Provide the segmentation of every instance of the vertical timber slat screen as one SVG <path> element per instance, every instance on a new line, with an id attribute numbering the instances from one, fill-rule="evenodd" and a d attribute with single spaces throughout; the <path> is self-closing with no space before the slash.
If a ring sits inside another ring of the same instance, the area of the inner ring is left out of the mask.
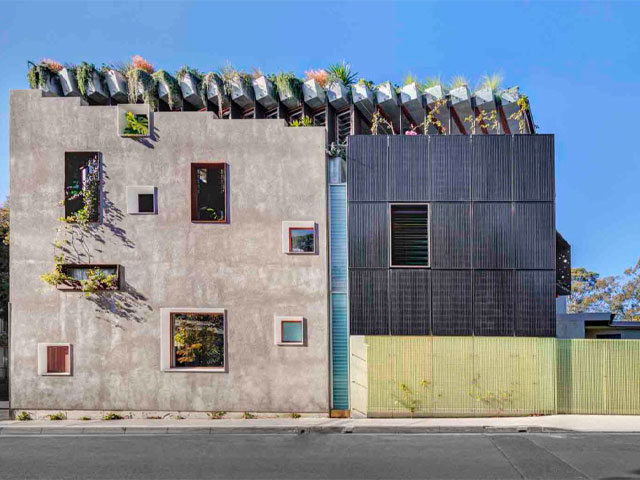
<path id="1" fill-rule="evenodd" d="M 351 342 L 362 338 L 366 347 L 366 357 L 359 356 L 358 361 L 366 363 L 367 379 L 359 381 L 359 388 L 368 390 L 368 405 L 364 406 L 361 399 L 359 409 L 371 417 L 450 416 L 497 416 L 547 414 L 640 414 L 640 342 L 632 340 L 558 340 L 553 338 L 489 337 L 368 336 L 351 338 Z"/>

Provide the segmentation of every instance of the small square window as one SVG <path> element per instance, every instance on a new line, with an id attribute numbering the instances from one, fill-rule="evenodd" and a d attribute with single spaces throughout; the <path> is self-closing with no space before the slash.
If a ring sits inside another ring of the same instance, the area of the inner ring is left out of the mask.
<path id="1" fill-rule="evenodd" d="M 157 214 L 157 189 L 153 186 L 126 186 L 127 204 L 127 212 L 130 214 Z"/>
<path id="2" fill-rule="evenodd" d="M 48 376 L 60 376 L 71 375 L 71 345 L 67 343 L 40 343 L 38 346 L 38 371 L 39 375 Z"/>
<path id="3" fill-rule="evenodd" d="M 276 316 L 275 321 L 275 344 L 283 346 L 287 345 L 300 346 L 305 345 L 305 322 L 303 317 L 282 317 Z"/>
<path id="4" fill-rule="evenodd" d="M 287 221 L 283 223 L 283 252 L 289 254 L 315 254 L 317 250 L 316 232 L 317 232 L 316 224 L 311 221 Z"/>
<path id="5" fill-rule="evenodd" d="M 138 194 L 138 213 L 154 213 L 154 194 Z"/>

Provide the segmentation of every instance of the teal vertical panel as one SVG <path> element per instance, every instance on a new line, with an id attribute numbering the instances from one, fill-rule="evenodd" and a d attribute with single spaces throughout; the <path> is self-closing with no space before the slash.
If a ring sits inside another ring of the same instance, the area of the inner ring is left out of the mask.
<path id="1" fill-rule="evenodd" d="M 331 323 L 332 386 L 332 408 L 338 410 L 345 410 L 349 408 L 348 340 L 349 336 L 348 325 L 348 269 L 347 246 L 347 193 L 345 184 L 335 184 L 329 186 L 329 214 L 330 236 L 329 240 L 330 258 Z"/>
<path id="2" fill-rule="evenodd" d="M 349 394 L 348 381 L 349 377 L 348 366 L 348 346 L 347 293 L 331 293 L 332 349 L 332 385 L 333 409 L 340 410 L 347 410 L 349 407 Z"/>
<path id="3" fill-rule="evenodd" d="M 346 185 L 342 184 L 330 185 L 330 260 L 331 292 L 336 292 L 347 293 L 347 271 L 348 267 L 347 252 L 347 212 Z"/>

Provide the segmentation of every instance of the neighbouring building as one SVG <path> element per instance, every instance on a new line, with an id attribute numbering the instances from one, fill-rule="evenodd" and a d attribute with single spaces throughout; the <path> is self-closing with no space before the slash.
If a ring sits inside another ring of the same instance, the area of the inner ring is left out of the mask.
<path id="1" fill-rule="evenodd" d="M 640 356 L 640 344 L 621 349 L 606 342 L 606 359 L 581 340 L 557 340 L 556 297 L 570 293 L 570 246 L 556 230 L 554 136 L 536 134 L 528 100 L 514 88 L 506 90 L 432 87 L 355 84 L 279 79 L 276 86 L 269 78 L 180 72 L 177 80 L 164 72 L 150 80 L 138 71 L 126 81 L 120 71 L 84 71 L 80 87 L 72 69 L 53 72 L 41 65 L 32 70 L 35 90 L 10 92 L 11 253 L 10 400 L 13 411 L 215 412 L 299 413 L 364 416 L 495 415 L 562 413 L 629 413 L 640 410 L 633 398 L 640 385 L 633 377 L 600 390 L 601 404 L 580 395 L 594 363 L 607 362 L 601 371 Z"/>

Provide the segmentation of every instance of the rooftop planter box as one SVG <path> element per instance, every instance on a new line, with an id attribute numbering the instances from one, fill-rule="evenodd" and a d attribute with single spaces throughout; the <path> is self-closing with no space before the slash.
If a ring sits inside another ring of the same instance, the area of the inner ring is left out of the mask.
<path id="1" fill-rule="evenodd" d="M 511 134 L 526 133 L 531 133 L 528 122 L 524 121 L 522 132 L 520 126 L 520 122 L 518 118 L 510 118 L 513 116 L 517 115 L 521 105 L 518 105 L 518 101 L 521 97 L 518 86 L 515 86 L 508 89 L 502 90 L 497 94 L 500 98 L 501 106 Z"/>
<path id="2" fill-rule="evenodd" d="M 277 106 L 278 101 L 277 100 L 275 90 L 272 82 L 265 76 L 263 75 L 252 80 L 252 84 L 254 91 L 256 101 L 269 110 Z"/>
<path id="3" fill-rule="evenodd" d="M 233 101 L 243 109 L 247 109 L 253 106 L 254 98 L 254 93 L 250 78 L 248 75 L 241 74 L 236 72 L 236 73 L 230 76 L 227 81 L 227 89 L 230 93 L 231 100 Z"/>
<path id="4" fill-rule="evenodd" d="M 120 72 L 116 70 L 107 70 L 105 73 L 105 81 L 111 97 L 114 101 L 123 103 L 128 101 L 128 92 L 127 81 L 124 75 Z"/>
<path id="5" fill-rule="evenodd" d="M 62 65 L 56 62 L 41 61 L 38 65 L 32 62 L 28 62 L 30 66 L 28 72 L 28 78 L 31 89 L 39 89 L 42 93 L 43 96 L 60 96 L 62 92 L 60 84 L 60 80 L 57 74 L 62 68 Z"/>
<path id="6" fill-rule="evenodd" d="M 450 90 L 450 100 L 453 111 L 452 116 L 455 114 L 460 123 L 460 125 L 456 121 L 452 122 L 452 134 L 470 134 L 471 132 L 472 125 L 467 119 L 471 116 L 473 116 L 473 112 L 471 104 L 471 96 L 470 91 L 467 85 L 461 85 Z M 461 125 L 464 130 L 461 130 L 460 126 Z"/>
<path id="7" fill-rule="evenodd" d="M 205 106 L 200 93 L 200 86 L 201 80 L 196 72 L 187 69 L 183 69 L 176 74 L 182 94 L 184 100 L 196 108 L 201 109 L 205 107 Z"/>
<path id="8" fill-rule="evenodd" d="M 399 127 L 400 111 L 398 95 L 394 86 L 388 81 L 377 86 L 376 91 L 376 99 L 378 107 L 391 119 L 395 132 L 399 132 Z"/>
<path id="9" fill-rule="evenodd" d="M 371 88 L 364 82 L 357 82 L 351 86 L 352 99 L 355 106 L 367 118 L 372 118 L 374 111 L 374 97 Z"/>
<path id="10" fill-rule="evenodd" d="M 274 80 L 280 100 L 287 109 L 291 110 L 300 107 L 302 104 L 302 82 L 291 73 L 281 73 L 277 74 Z"/>
<path id="11" fill-rule="evenodd" d="M 326 103 L 326 96 L 324 88 L 320 84 L 315 78 L 310 78 L 303 82 L 302 87 L 304 102 L 311 108 L 315 110 L 324 107 Z"/>
<path id="12" fill-rule="evenodd" d="M 85 87 L 85 96 L 95 102 L 101 104 L 107 103 L 109 99 L 109 95 L 106 88 L 105 83 L 100 73 L 94 69 L 93 69 L 89 75 Z"/>
<path id="13" fill-rule="evenodd" d="M 149 137 L 152 130 L 152 125 L 151 110 L 149 104 L 119 104 L 117 107 L 117 122 L 118 134 L 124 137 L 139 138 Z"/>
<path id="14" fill-rule="evenodd" d="M 490 121 L 488 118 L 492 116 L 497 120 L 497 108 L 493 89 L 490 87 L 483 87 L 475 92 L 473 97 L 476 109 L 476 112 L 484 118 L 485 129 L 483 130 L 480 126 L 476 128 L 474 133 L 496 133 L 500 133 L 500 127 L 498 126 L 494 127 L 494 125 L 499 125 L 497 121 Z"/>
<path id="15" fill-rule="evenodd" d="M 331 82 L 327 87 L 326 92 L 329 103 L 337 110 L 342 110 L 350 105 L 349 91 L 342 83 L 338 82 Z"/>
<path id="16" fill-rule="evenodd" d="M 96 290 L 107 291 L 115 291 L 120 289 L 120 282 L 121 274 L 119 265 L 113 264 L 64 264 L 62 267 L 62 272 L 66 277 L 56 288 L 63 291 L 79 291 L 92 292 Z"/>
<path id="17" fill-rule="evenodd" d="M 158 93 L 155 79 L 153 78 L 152 74 L 140 68 L 135 68 L 128 70 L 126 76 L 129 96 L 128 97 L 129 103 L 135 103 L 141 101 L 154 107 L 156 106 Z"/>
<path id="18" fill-rule="evenodd" d="M 181 108 L 183 104 L 182 91 L 178 82 L 176 79 L 164 70 L 161 70 L 153 74 L 153 76 L 157 82 L 158 95 L 159 99 L 168 104 L 169 108 L 173 110 Z"/>
<path id="19" fill-rule="evenodd" d="M 425 111 L 423 100 L 423 96 L 417 83 L 413 82 L 401 87 L 400 94 L 400 99 L 402 104 L 411 117 L 409 119 L 412 124 L 417 125 L 424 121 Z"/>
<path id="20" fill-rule="evenodd" d="M 447 102 L 448 90 L 442 85 L 439 84 L 426 88 L 424 96 L 427 109 L 427 119 L 429 123 L 429 132 L 424 133 L 448 133 L 450 116 Z"/>
<path id="21" fill-rule="evenodd" d="M 211 103 L 219 108 L 229 108 L 230 100 L 225 90 L 224 83 L 218 74 L 212 72 L 204 76 L 202 88 L 206 88 L 206 94 L 207 98 Z"/>
<path id="22" fill-rule="evenodd" d="M 72 69 L 64 67 L 58 74 L 63 95 L 65 96 L 74 97 L 82 96 L 78 87 L 75 73 Z"/>

